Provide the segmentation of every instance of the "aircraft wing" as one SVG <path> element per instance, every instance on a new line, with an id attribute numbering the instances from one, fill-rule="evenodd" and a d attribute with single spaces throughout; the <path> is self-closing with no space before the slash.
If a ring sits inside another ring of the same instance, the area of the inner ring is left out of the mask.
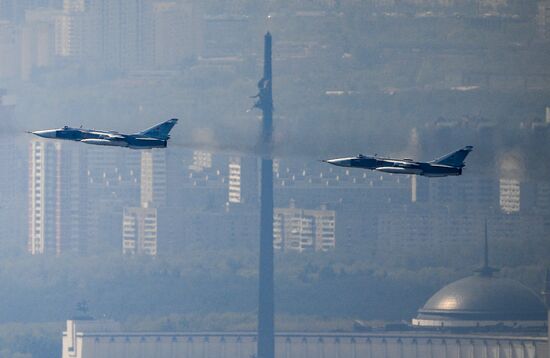
<path id="1" fill-rule="evenodd" d="M 392 161 L 394 166 L 396 166 L 406 168 L 414 168 L 419 166 L 419 163 L 414 161 L 406 160 L 396 160 Z"/>
<path id="2" fill-rule="evenodd" d="M 126 138 L 122 135 L 118 134 L 106 133 L 101 134 L 101 136 L 105 139 L 113 140 L 118 139 L 122 139 Z"/>
<path id="3" fill-rule="evenodd" d="M 138 136 L 140 137 L 137 137 L 140 141 L 145 142 L 158 142 L 160 139 L 153 138 L 149 137 L 144 137 Z"/>

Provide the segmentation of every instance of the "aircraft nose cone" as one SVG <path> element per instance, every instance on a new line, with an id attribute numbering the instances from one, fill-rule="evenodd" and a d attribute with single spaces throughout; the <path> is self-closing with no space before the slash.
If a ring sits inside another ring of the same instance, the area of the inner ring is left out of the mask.
<path id="1" fill-rule="evenodd" d="M 324 162 L 338 166 L 342 166 L 346 167 L 350 166 L 350 160 L 346 159 L 328 159 L 326 160 L 321 160 Z"/>
<path id="2" fill-rule="evenodd" d="M 56 131 L 54 130 L 38 130 L 40 131 L 35 131 L 31 132 L 31 133 L 40 137 L 47 138 L 56 138 Z"/>

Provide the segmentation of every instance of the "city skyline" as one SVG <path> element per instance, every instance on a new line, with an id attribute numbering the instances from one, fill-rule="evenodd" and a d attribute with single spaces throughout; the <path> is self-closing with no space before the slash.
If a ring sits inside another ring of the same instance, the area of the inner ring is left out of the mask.
<path id="1" fill-rule="evenodd" d="M 0 286 L 0 356 L 80 357 L 78 349 L 117 350 L 116 356 L 150 355 L 153 350 L 203 356 L 241 356 L 266 353 L 255 349 L 255 329 L 273 324 L 275 356 L 404 357 L 476 357 L 545 355 L 548 350 L 541 290 L 550 256 L 550 99 L 550 0 L 329 0 L 256 2 L 249 0 L 0 0 Z M 25 134 L 46 128 L 91 128 L 130 133 L 170 118 L 179 118 L 167 147 L 149 150 L 92 146 Z M 401 175 L 328 165 L 321 160 L 360 155 L 426 161 L 468 145 L 473 147 L 460 176 L 441 178 Z M 480 274 L 481 240 L 486 235 L 491 243 L 491 264 L 501 269 L 493 275 Z M 267 275 L 273 277 L 273 301 L 261 299 L 257 281 Z M 273 34 L 273 54 L 263 53 L 262 35 Z M 275 316 L 262 315 L 258 302 L 273 303 Z M 264 253 L 273 250 L 273 269 L 259 252 L 261 235 Z M 260 235 L 261 223 L 273 223 L 273 233 Z"/>

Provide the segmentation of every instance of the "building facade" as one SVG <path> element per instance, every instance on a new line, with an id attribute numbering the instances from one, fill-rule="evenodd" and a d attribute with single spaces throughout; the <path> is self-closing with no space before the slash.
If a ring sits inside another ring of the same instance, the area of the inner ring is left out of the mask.
<path id="1" fill-rule="evenodd" d="M 4 21 L 0 20 L 0 78 L 14 78 L 19 75 L 20 65 L 20 50 L 21 38 L 19 30 L 14 24 L 8 21 Z"/>
<path id="2" fill-rule="evenodd" d="M 88 223 L 89 243 L 89 251 L 96 253 L 112 252 L 121 250 L 121 237 L 123 222 L 124 207 L 140 207 L 140 169 L 141 157 L 139 151 L 127 150 L 120 150 L 120 148 L 89 146 L 81 146 L 85 151 L 87 165 L 85 169 L 86 178 L 87 202 L 85 214 Z"/>
<path id="3" fill-rule="evenodd" d="M 538 0 L 537 19 L 536 17 L 537 22 L 539 35 L 541 39 L 546 41 L 550 40 L 550 1 L 546 0 Z"/>
<path id="4" fill-rule="evenodd" d="M 163 206 L 166 204 L 167 190 L 166 165 L 166 154 L 164 149 L 158 150 L 147 150 L 141 151 L 141 180 L 140 184 L 141 202 L 142 207 L 154 206 L 155 207 Z"/>
<path id="5" fill-rule="evenodd" d="M 499 201 L 501 210 L 506 213 L 510 213 L 519 212 L 521 208 L 521 188 L 520 181 L 516 179 L 501 178 L 499 184 L 500 199 Z"/>
<path id="6" fill-rule="evenodd" d="M 85 166 L 85 161 L 79 150 L 75 150 L 60 142 L 34 140 L 29 143 L 29 204 L 28 251 L 32 254 L 54 254 L 59 255 L 65 251 L 81 252 L 86 250 L 86 221 L 80 215 L 85 212 L 85 205 L 86 201 L 81 166 Z"/>
<path id="7" fill-rule="evenodd" d="M 165 206 L 167 193 L 166 179 L 166 156 L 164 148 L 163 150 L 147 150 L 141 151 L 140 174 L 140 207 L 125 207 L 123 215 L 122 250 L 124 254 L 132 254 L 156 256 L 158 251 L 158 208 Z"/>
<path id="8" fill-rule="evenodd" d="M 259 201 L 259 192 L 258 187 L 259 183 L 258 172 L 258 159 L 255 157 L 230 157 L 228 167 L 228 204 L 247 204 L 257 208 Z"/>
<path id="9" fill-rule="evenodd" d="M 139 69 L 152 65 L 153 53 L 152 8 L 150 2 L 146 0 L 114 0 L 110 1 L 100 0 L 64 0 L 63 13 L 58 17 L 57 52 L 60 56 L 79 62 L 106 66 L 111 69 L 125 71 Z"/>
<path id="10" fill-rule="evenodd" d="M 157 209 L 153 207 L 130 207 L 124 208 L 123 221 L 123 244 L 122 246 L 123 254 L 132 254 L 157 256 L 157 234 L 158 230 Z"/>
<path id="11" fill-rule="evenodd" d="M 531 358 L 548 356 L 548 342 L 544 336 L 518 335 L 469 335 L 407 332 L 399 333 L 385 332 L 387 333 L 277 333 L 275 339 L 275 357 L 280 358 L 355 358 L 359 357 L 370 358 L 492 358 Z M 123 332 L 91 325 L 86 322 L 83 328 L 80 321 L 68 321 L 67 331 L 63 332 L 63 358 L 105 358 L 110 357 L 127 358 L 154 357 L 158 358 L 179 357 L 207 358 L 212 357 L 243 358 L 256 357 L 256 334 L 249 332 L 219 333 L 153 332 Z"/>
<path id="12" fill-rule="evenodd" d="M 186 60 L 199 57 L 202 42 L 200 38 L 202 31 L 202 16 L 200 9 L 199 2 L 195 1 L 164 1 L 153 4 L 154 58 L 154 64 L 156 68 L 172 68 L 181 64 Z"/>
<path id="13" fill-rule="evenodd" d="M 333 250 L 336 246 L 336 214 L 334 210 L 329 210 L 324 206 L 317 210 L 312 210 L 297 208 L 292 200 L 289 208 L 275 208 L 274 213 L 273 227 L 274 239 L 273 243 L 275 248 L 285 251 L 291 251 L 302 252 L 306 250 L 317 251 L 326 251 Z"/>
<path id="14" fill-rule="evenodd" d="M 56 25 L 59 12 L 55 10 L 28 10 L 26 13 L 26 22 L 21 31 L 21 78 L 25 80 L 30 79 L 32 74 L 35 69 L 41 69 L 53 66 L 55 62 L 56 50 Z"/>

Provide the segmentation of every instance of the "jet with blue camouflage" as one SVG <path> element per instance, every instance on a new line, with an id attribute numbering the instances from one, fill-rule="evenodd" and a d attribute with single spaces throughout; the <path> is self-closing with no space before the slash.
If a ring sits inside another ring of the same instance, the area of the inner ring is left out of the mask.
<path id="1" fill-rule="evenodd" d="M 358 156 L 352 157 L 329 159 L 322 161 L 337 166 L 368 169 L 386 173 L 397 174 L 419 175 L 429 177 L 435 177 L 456 176 L 461 175 L 465 165 L 464 161 L 473 148 L 472 146 L 467 146 L 429 162 L 420 162 L 409 159 L 399 159 L 383 158 L 376 156 L 367 156 L 359 154 Z"/>
<path id="2" fill-rule="evenodd" d="M 114 131 L 97 130 L 93 129 L 74 128 L 67 126 L 57 129 L 40 130 L 28 132 L 43 138 L 47 138 L 76 141 L 87 144 L 109 146 L 126 147 L 132 149 L 141 149 L 166 148 L 170 137 L 169 133 L 179 119 L 173 118 L 135 134 L 125 134 Z"/>

